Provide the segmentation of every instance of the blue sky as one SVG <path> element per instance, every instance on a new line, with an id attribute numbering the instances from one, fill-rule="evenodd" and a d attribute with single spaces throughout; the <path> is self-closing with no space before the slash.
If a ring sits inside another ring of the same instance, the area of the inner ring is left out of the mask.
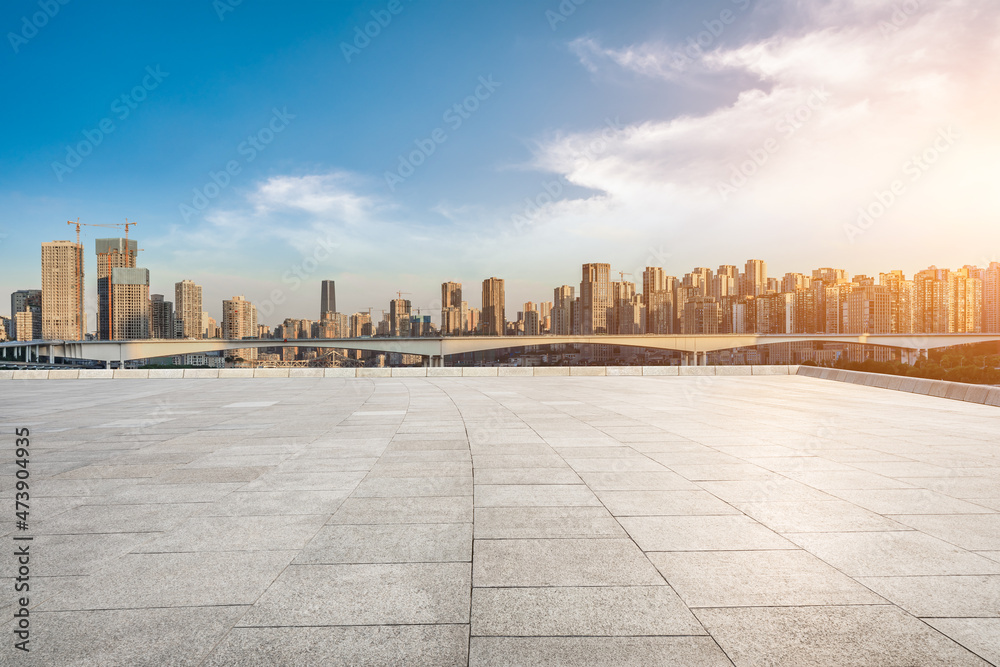
<path id="1" fill-rule="evenodd" d="M 486 2 L 277 2 L 217 0 L 95 3 L 15 0 L 0 7 L 4 139 L 0 149 L 0 293 L 39 286 L 39 243 L 73 236 L 65 220 L 105 224 L 133 220 L 154 293 L 172 294 L 173 283 L 189 277 L 204 286 L 207 311 L 219 317 L 222 299 L 239 294 L 267 307 L 260 320 L 273 326 L 286 316 L 317 317 L 320 279 L 336 279 L 340 310 L 382 309 L 396 290 L 411 292 L 415 304 L 434 310 L 443 280 L 463 281 L 470 305 L 478 307 L 480 280 L 494 275 L 508 280 L 508 311 L 526 300 L 550 300 L 553 286 L 578 283 L 581 262 L 610 261 L 617 272 L 661 264 L 672 273 L 759 257 L 769 261 L 772 275 L 833 265 L 858 273 L 987 263 L 998 244 L 996 177 L 997 8 L 985 0 L 922 1 L 824 0 L 802 6 L 790 0 L 667 2 L 542 1 Z M 88 301 L 96 294 L 92 240 L 114 231 L 85 228 Z M 903 186 L 883 213 L 875 203 L 898 180 Z M 69 148 L 90 152 L 77 163 Z M 374 37 L 355 42 L 366 26 Z"/>

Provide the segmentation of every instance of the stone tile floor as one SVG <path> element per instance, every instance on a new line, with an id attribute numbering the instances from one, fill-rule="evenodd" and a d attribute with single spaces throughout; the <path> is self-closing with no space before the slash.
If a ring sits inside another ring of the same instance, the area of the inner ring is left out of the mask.
<path id="1" fill-rule="evenodd" d="M 3 591 L 0 608 L 13 618 L 13 428 L 31 428 L 31 654 L 14 651 L 11 620 L 0 653 L 3 665 L 846 665 L 980 665 L 1000 662 L 1000 408 L 796 376 L 770 377 L 634 377 L 2 381 L 0 385 L 0 483 Z"/>

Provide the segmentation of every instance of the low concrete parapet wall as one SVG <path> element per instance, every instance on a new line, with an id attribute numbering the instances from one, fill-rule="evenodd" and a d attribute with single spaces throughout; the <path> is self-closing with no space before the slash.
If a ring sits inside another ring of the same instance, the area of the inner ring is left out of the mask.
<path id="1" fill-rule="evenodd" d="M 758 366 L 627 366 L 477 367 L 317 368 L 308 368 L 134 369 L 105 370 L 101 369 L 17 370 L 0 370 L 0 379 L 202 379 L 271 378 L 397 378 L 426 377 L 430 378 L 451 377 L 555 377 L 566 376 L 581 377 L 604 376 L 690 377 L 795 375 L 799 367 L 792 365 Z M 928 385 L 922 393 L 931 391 Z"/>
<path id="2" fill-rule="evenodd" d="M 1000 388 L 989 386 L 893 375 L 807 366 L 798 366 L 796 374 L 804 376 L 837 381 L 956 400 L 995 406 L 1000 406 Z"/>

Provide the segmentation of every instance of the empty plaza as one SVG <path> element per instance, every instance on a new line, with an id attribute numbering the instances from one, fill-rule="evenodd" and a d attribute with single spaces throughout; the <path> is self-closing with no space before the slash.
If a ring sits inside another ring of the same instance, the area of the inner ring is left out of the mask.
<path id="1" fill-rule="evenodd" d="M 693 665 L 984 665 L 1000 663 L 1000 407 L 792 375 L 732 377 L 505 377 L 0 380 L 2 479 L 5 593 L 0 599 L 8 624 L 0 665 Z M 15 650 L 14 536 L 30 536 L 30 653 Z M 15 429 L 30 428 L 30 518 L 27 531 L 14 526 Z"/>

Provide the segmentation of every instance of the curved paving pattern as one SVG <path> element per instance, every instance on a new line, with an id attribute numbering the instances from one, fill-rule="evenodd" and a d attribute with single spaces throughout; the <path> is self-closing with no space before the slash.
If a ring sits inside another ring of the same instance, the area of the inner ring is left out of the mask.
<path id="1" fill-rule="evenodd" d="M 749 377 L 608 377 L 153 380 L 48 382 L 27 380 L 0 385 L 0 432 L 32 427 L 32 661 L 0 646 L 3 664 L 149 665 L 941 665 L 983 665 L 1000 659 L 1000 412 L 992 407 L 795 376 Z M 12 462 L 2 461 L 4 505 L 12 505 Z M 14 602 L 9 578 L 0 605 L 8 615 Z M 14 528 L 5 516 L 4 540 Z"/>

